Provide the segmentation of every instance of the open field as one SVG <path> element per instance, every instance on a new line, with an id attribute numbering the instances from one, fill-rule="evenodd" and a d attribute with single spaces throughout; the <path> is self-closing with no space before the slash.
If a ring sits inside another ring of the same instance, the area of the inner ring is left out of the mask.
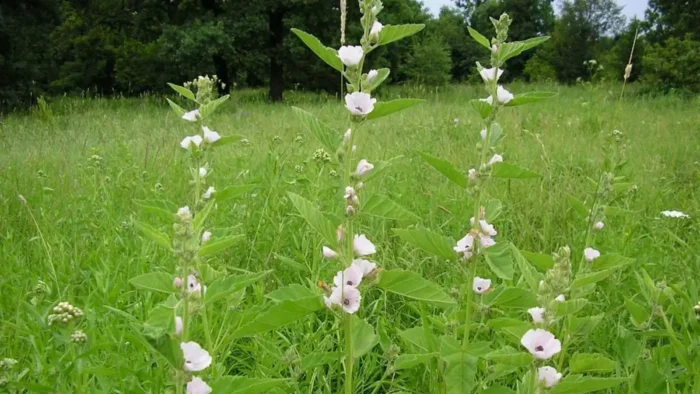
<path id="1" fill-rule="evenodd" d="M 13 368 L 0 372 L 10 392 L 101 393 L 174 393 L 172 371 L 140 335 L 150 310 L 166 296 L 136 289 L 128 280 L 153 271 L 174 272 L 177 262 L 171 253 L 139 235 L 131 220 L 137 218 L 169 233 L 173 224 L 139 209 L 133 199 L 169 200 L 178 206 L 192 204 L 188 157 L 178 143 L 193 129 L 174 115 L 162 97 L 135 99 L 52 99 L 47 110 L 5 117 L 0 125 L 0 339 L 0 356 L 18 360 Z M 560 95 L 550 100 L 503 110 L 498 119 L 507 136 L 501 149 L 506 162 L 515 162 L 542 175 L 539 179 L 489 181 L 487 196 L 503 201 L 503 212 L 495 222 L 499 240 L 510 241 L 519 249 L 548 255 L 567 244 L 573 249 L 574 273 L 583 252 L 586 223 L 572 206 L 570 196 L 590 204 L 591 182 L 601 176 L 606 149 L 612 148 L 608 135 L 615 129 L 624 132 L 628 162 L 619 172 L 629 184 L 614 201 L 603 230 L 595 235 L 594 246 L 603 253 L 617 253 L 637 260 L 597 284 L 578 316 L 605 315 L 584 337 L 567 341 L 567 354 L 557 361 L 565 371 L 575 353 L 599 353 L 616 362 L 613 369 L 592 375 L 627 379 L 607 392 L 689 392 L 700 381 L 699 330 L 692 307 L 699 300 L 700 240 L 700 102 L 669 98 L 626 97 L 616 114 L 619 87 L 537 87 L 515 84 L 511 91 L 557 90 Z M 206 261 L 215 270 L 231 273 L 273 271 L 209 313 L 218 357 L 205 376 L 237 375 L 288 380 L 267 392 L 338 393 L 343 370 L 337 357 L 314 364 L 311 353 L 336 352 L 342 340 L 340 319 L 324 308 L 273 331 L 240 338 L 226 336 L 268 307 L 270 291 L 297 283 L 315 290 L 319 281 L 330 282 L 339 266 L 321 255 L 322 240 L 298 214 L 287 193 L 302 195 L 340 222 L 343 215 L 341 178 L 329 175 L 338 165 L 314 160 L 313 155 L 322 146 L 305 128 L 289 106 L 265 104 L 260 92 L 238 92 L 210 119 L 211 127 L 223 135 L 242 134 L 249 142 L 222 146 L 211 159 L 208 181 L 217 186 L 256 184 L 254 189 L 216 207 L 209 219 L 214 235 L 243 234 L 242 242 Z M 357 158 L 390 163 L 366 182 L 363 199 L 382 193 L 418 216 L 411 220 L 389 220 L 360 214 L 359 227 L 378 247 L 374 261 L 383 269 L 409 269 L 441 285 L 450 295 L 466 284 L 461 263 L 446 261 L 416 248 L 395 235 L 394 228 L 425 228 L 457 240 L 465 234 L 474 211 L 472 198 L 425 163 L 418 151 L 441 157 L 464 171 L 475 166 L 481 121 L 468 102 L 484 95 L 480 88 L 452 87 L 440 91 L 388 90 L 387 96 L 425 97 L 426 103 L 368 124 L 359 135 Z M 389 369 L 398 346 L 403 354 L 430 353 L 432 335 L 460 337 L 456 319 L 462 306 L 442 308 L 409 300 L 370 286 L 364 293 L 359 316 L 369 322 L 379 335 L 379 344 L 355 363 L 356 393 L 433 393 L 444 384 L 432 361 L 397 370 Z M 338 101 L 290 92 L 287 101 L 312 113 L 343 134 L 348 112 Z M 59 301 L 67 301 L 85 311 L 80 327 L 89 337 L 83 346 L 70 344 L 71 331 L 47 325 L 47 316 Z M 495 386 L 514 387 L 528 367 L 504 367 L 480 358 L 475 379 L 478 393 Z M 525 307 L 479 309 L 472 333 L 483 343 L 492 340 L 492 327 L 484 319 L 507 317 L 530 322 Z M 670 320 L 666 326 L 661 316 L 635 328 L 624 301 L 633 300 L 647 311 L 663 309 Z M 683 346 L 694 350 L 694 372 L 675 358 L 668 325 L 674 327 Z M 642 268 L 666 295 L 654 306 L 645 301 Z M 501 285 L 517 286 L 521 274 L 516 266 L 513 281 L 497 279 L 483 263 L 476 273 Z M 510 333 L 489 344 L 491 351 L 507 345 L 520 349 L 520 337 Z M 690 219 L 663 218 L 662 210 L 680 210 L 690 215 Z M 205 342 L 201 321 L 193 320 L 191 337 Z M 422 326 L 434 332 L 416 341 L 412 327 Z"/>

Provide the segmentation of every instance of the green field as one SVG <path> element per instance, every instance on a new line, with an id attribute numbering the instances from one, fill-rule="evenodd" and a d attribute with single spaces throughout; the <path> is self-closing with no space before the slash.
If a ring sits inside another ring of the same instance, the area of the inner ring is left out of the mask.
<path id="1" fill-rule="evenodd" d="M 172 370 L 141 335 L 150 310 L 167 296 L 137 289 L 128 280 L 151 271 L 175 272 L 177 259 L 133 228 L 132 217 L 171 234 L 173 223 L 140 209 L 134 200 L 167 200 L 179 207 L 193 203 L 188 156 L 178 144 L 193 128 L 172 112 L 163 98 L 53 98 L 43 110 L 6 116 L 0 125 L 0 259 L 0 358 L 17 359 L 17 364 L 0 372 L 7 392 L 107 393 L 174 393 Z M 535 86 L 514 84 L 510 91 L 555 90 L 558 97 L 526 106 L 503 109 L 498 120 L 507 136 L 499 150 L 506 160 L 541 174 L 540 178 L 489 181 L 486 196 L 502 201 L 503 211 L 495 222 L 501 242 L 509 241 L 521 250 L 549 255 L 563 245 L 571 246 L 575 273 L 584 247 L 586 221 L 577 213 L 575 199 L 589 205 L 609 150 L 616 149 L 609 134 L 622 130 L 627 164 L 616 172 L 618 186 L 603 230 L 595 234 L 593 245 L 604 254 L 617 253 L 637 260 L 613 272 L 587 294 L 588 303 L 576 316 L 604 315 L 583 335 L 565 340 L 566 354 L 556 360 L 565 376 L 572 373 L 570 361 L 578 353 L 599 353 L 616 364 L 604 371 L 581 370 L 582 375 L 621 379 L 619 385 L 601 392 L 694 393 L 700 388 L 699 328 L 692 308 L 698 301 L 700 184 L 700 102 L 671 97 L 627 96 L 618 107 L 619 86 Z M 208 181 L 219 189 L 232 185 L 257 185 L 248 192 L 215 206 L 207 222 L 215 236 L 242 234 L 241 242 L 204 262 L 218 271 L 231 274 L 272 271 L 263 279 L 219 302 L 208 311 L 216 349 L 213 366 L 203 374 L 211 381 L 225 374 L 276 380 L 266 392 L 340 393 L 344 370 L 336 353 L 343 344 L 342 323 L 325 307 L 274 330 L 238 338 L 230 335 L 275 303 L 265 295 L 294 283 L 318 292 L 318 281 L 331 282 L 339 264 L 322 257 L 323 240 L 299 215 L 287 193 L 299 194 L 327 213 L 334 224 L 343 221 L 342 185 L 338 164 L 312 158 L 322 144 L 305 129 L 291 107 L 300 107 L 332 126 L 340 137 L 348 123 L 347 111 L 337 99 L 289 92 L 286 105 L 268 105 L 259 90 L 236 92 L 208 123 L 222 135 L 240 134 L 249 140 L 221 147 L 211 158 Z M 366 125 L 359 134 L 357 158 L 366 158 L 382 169 L 365 182 L 362 200 L 381 193 L 413 213 L 402 220 L 360 214 L 356 225 L 378 246 L 374 260 L 382 269 L 414 271 L 436 283 L 459 302 L 447 309 L 405 298 L 376 286 L 365 288 L 359 314 L 376 330 L 380 342 L 355 363 L 355 393 L 462 393 L 454 385 L 455 374 L 476 379 L 475 392 L 508 393 L 501 385 L 513 389 L 529 367 L 478 359 L 476 370 L 445 368 L 428 356 L 421 362 L 396 368 L 396 354 L 435 354 L 439 336 L 460 337 L 464 306 L 458 291 L 465 283 L 463 263 L 439 258 L 404 241 L 392 229 L 424 228 L 456 240 L 464 236 L 474 211 L 473 198 L 425 163 L 419 151 L 445 159 L 464 171 L 476 165 L 481 120 L 468 101 L 485 95 L 481 88 L 457 86 L 435 90 L 407 88 L 384 91 L 381 100 L 404 96 L 425 98 L 425 103 Z M 479 346 L 521 349 L 518 329 L 485 324 L 491 319 L 508 318 L 529 322 L 528 308 L 497 306 L 477 310 L 472 332 Z M 63 300 L 85 311 L 78 327 L 88 335 L 82 346 L 70 343 L 71 329 L 47 325 L 48 313 Z M 478 265 L 477 276 L 493 278 L 496 286 L 523 286 L 517 263 L 513 281 L 497 279 L 485 264 Z M 206 343 L 201 318 L 193 319 L 190 337 Z M 630 317 L 636 303 L 650 319 L 635 326 Z M 662 218 L 662 210 L 683 210 L 691 219 Z M 687 360 L 676 352 L 688 348 Z"/>

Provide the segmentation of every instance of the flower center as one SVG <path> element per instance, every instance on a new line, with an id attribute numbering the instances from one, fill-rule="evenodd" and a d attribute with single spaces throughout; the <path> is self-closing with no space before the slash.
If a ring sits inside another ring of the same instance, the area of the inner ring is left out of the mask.
<path id="1" fill-rule="evenodd" d="M 538 345 L 535 349 L 536 351 L 540 352 L 544 351 L 544 349 L 542 345 Z"/>
<path id="2" fill-rule="evenodd" d="M 348 286 L 349 285 L 352 286 L 353 284 L 354 283 L 350 280 L 346 282 Z"/>
<path id="3" fill-rule="evenodd" d="M 344 299 L 343 302 L 344 305 L 347 306 L 350 304 L 350 300 L 348 299 Z"/>
<path id="4" fill-rule="evenodd" d="M 363 108 L 360 106 L 355 106 L 355 110 L 357 110 L 359 112 L 363 112 Z"/>
<path id="5" fill-rule="evenodd" d="M 477 288 L 478 291 L 481 291 L 482 289 L 479 285 Z"/>

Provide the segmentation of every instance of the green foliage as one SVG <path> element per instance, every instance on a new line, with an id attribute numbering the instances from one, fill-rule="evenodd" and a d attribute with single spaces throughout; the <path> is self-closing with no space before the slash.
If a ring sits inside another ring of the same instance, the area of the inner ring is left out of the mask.
<path id="1" fill-rule="evenodd" d="M 695 41 L 689 38 L 683 39 L 672 37 L 663 44 L 657 44 L 648 46 L 644 59 L 644 64 L 646 72 L 644 77 L 645 81 L 658 90 L 666 92 L 675 91 L 682 93 L 696 94 L 700 92 L 700 81 L 697 76 L 700 75 L 700 40 Z"/>
<path id="2" fill-rule="evenodd" d="M 418 44 L 415 44 L 411 51 L 411 55 L 406 64 L 408 76 L 416 83 L 434 86 L 444 85 L 450 82 L 451 78 L 452 62 L 450 55 L 449 49 L 438 37 L 431 37 Z"/>

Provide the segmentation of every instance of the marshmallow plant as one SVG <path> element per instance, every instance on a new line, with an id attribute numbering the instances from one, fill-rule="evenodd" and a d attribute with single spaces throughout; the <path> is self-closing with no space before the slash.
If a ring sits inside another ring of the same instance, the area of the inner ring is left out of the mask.
<path id="1" fill-rule="evenodd" d="M 232 235 L 217 231 L 207 224 L 207 219 L 219 204 L 252 189 L 253 185 L 241 185 L 226 187 L 214 186 L 213 176 L 216 172 L 211 160 L 214 152 L 222 146 L 241 140 L 240 136 L 222 136 L 211 124 L 211 116 L 230 96 L 217 97 L 216 78 L 200 77 L 184 86 L 169 85 L 188 102 L 189 109 L 184 109 L 173 101 L 167 101 L 191 134 L 181 137 L 179 145 L 172 143 L 190 162 L 188 175 L 192 193 L 177 204 L 169 201 L 135 200 L 136 204 L 146 212 L 165 220 L 165 226 L 153 226 L 138 220 L 133 220 L 134 225 L 142 234 L 173 254 L 176 265 L 167 265 L 131 279 L 131 284 L 140 289 L 155 293 L 162 293 L 168 296 L 149 311 L 141 333 L 156 352 L 165 359 L 173 370 L 174 386 L 169 392 L 195 394 L 207 394 L 213 392 L 229 392 L 237 385 L 235 376 L 221 376 L 223 368 L 216 368 L 217 356 L 230 350 L 232 340 L 240 336 L 237 330 L 224 330 L 210 325 L 210 315 L 224 309 L 233 309 L 246 287 L 264 278 L 269 272 L 231 275 L 206 263 L 216 254 L 225 251 L 243 239 L 243 234 Z M 271 387 L 283 383 L 268 379 L 263 379 Z M 165 232 L 157 227 L 168 227 L 172 230 Z M 249 383 L 256 379 L 246 378 Z M 197 89 L 196 95 L 190 88 Z"/>

